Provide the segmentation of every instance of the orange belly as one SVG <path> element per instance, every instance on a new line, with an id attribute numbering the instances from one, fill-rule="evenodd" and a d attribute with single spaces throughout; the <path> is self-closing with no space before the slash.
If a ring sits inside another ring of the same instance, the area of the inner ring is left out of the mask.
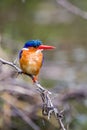
<path id="1" fill-rule="evenodd" d="M 20 66 L 23 71 L 24 72 L 28 74 L 35 75 L 35 76 L 38 75 L 39 72 L 42 65 L 43 55 L 41 52 L 37 52 L 37 50 L 35 49 L 30 49 L 28 50 L 23 50 L 22 55 L 21 53 L 21 57 L 19 61 L 20 62 Z"/>

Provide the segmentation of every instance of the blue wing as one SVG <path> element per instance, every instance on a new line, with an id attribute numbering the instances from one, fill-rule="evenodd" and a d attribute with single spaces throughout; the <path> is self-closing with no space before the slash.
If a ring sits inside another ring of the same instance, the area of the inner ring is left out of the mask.
<path id="1" fill-rule="evenodd" d="M 18 58 L 19 56 L 19 60 L 21 58 L 23 50 L 20 50 L 19 53 Z"/>

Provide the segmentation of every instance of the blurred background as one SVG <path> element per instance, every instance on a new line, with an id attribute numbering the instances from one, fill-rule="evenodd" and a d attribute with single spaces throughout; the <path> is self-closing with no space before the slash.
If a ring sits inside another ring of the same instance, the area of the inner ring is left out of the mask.
<path id="1" fill-rule="evenodd" d="M 64 124 L 67 130 L 87 130 L 87 11 L 87 0 L 27 0 L 0 0 L 0 58 L 13 62 L 18 56 L 18 52 L 23 46 L 26 41 L 32 39 L 40 39 L 44 44 L 53 45 L 57 48 L 51 51 L 44 51 L 44 63 L 40 73 L 40 77 L 39 79 L 42 85 L 43 86 L 49 89 L 53 92 L 53 101 L 56 106 L 61 109 L 65 110 Z M 50 121 L 41 114 L 41 100 L 39 95 L 32 84 L 31 80 L 29 77 L 22 75 L 17 76 L 15 70 L 7 65 L 2 65 L 0 62 L 0 124 L 0 128 L 4 130 L 5 129 L 17 130 L 21 129 L 29 130 L 27 129 L 33 130 L 33 129 L 37 130 L 42 129 L 49 130 L 57 130 L 59 127 L 54 117 Z M 29 119 L 27 122 L 25 118 L 26 115 Z M 26 87 L 27 91 L 24 91 Z"/>

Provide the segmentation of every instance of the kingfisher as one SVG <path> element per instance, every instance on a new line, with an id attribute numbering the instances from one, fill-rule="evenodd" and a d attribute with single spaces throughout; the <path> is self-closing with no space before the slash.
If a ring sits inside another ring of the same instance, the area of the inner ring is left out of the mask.
<path id="1" fill-rule="evenodd" d="M 43 55 L 42 51 L 45 50 L 50 50 L 56 48 L 53 46 L 44 45 L 43 46 L 42 41 L 38 40 L 30 40 L 26 42 L 23 47 L 19 53 L 19 58 L 20 68 L 22 69 L 23 73 L 24 73 L 34 78 L 32 78 L 33 82 L 39 81 L 36 79 L 38 79 L 38 75 L 40 71 L 41 66 L 42 68 L 43 60 Z"/>

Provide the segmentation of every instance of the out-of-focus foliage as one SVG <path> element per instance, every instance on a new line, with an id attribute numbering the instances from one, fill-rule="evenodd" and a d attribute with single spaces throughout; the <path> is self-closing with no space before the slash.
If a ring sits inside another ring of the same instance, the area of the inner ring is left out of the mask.
<path id="1" fill-rule="evenodd" d="M 23 45 L 25 41 L 29 40 L 30 39 L 38 39 L 42 40 L 44 44 L 47 44 L 56 46 L 56 49 L 54 51 L 44 52 L 45 58 L 43 67 L 41 71 L 40 78 L 40 80 L 43 86 L 50 88 L 52 88 L 52 91 L 57 94 L 61 93 L 62 94 L 67 94 L 68 92 L 77 91 L 83 91 L 87 92 L 87 20 L 75 15 L 71 13 L 61 6 L 57 4 L 55 0 L 0 0 L 0 57 L 9 60 L 14 61 L 18 54 L 18 52 Z M 71 111 L 68 116 L 65 120 L 66 124 L 69 124 L 70 129 L 75 130 L 86 130 L 87 128 L 87 99 L 84 100 L 78 99 L 79 100 L 73 99 L 74 101 L 69 100 L 69 107 Z M 70 2 L 82 10 L 87 11 L 87 0 L 69 0 L 69 2 Z M 19 118 L 18 119 L 13 116 L 14 124 L 15 129 L 22 129 L 23 125 L 26 130 L 29 128 L 24 124 L 24 126 Z M 4 76 L 4 79 L 2 73 L 0 73 L 0 80 L 3 81 L 5 80 L 2 80 L 8 78 L 9 68 L 5 66 L 3 66 L 0 72 L 3 72 Z M 24 79 L 28 84 L 31 81 L 25 76 L 19 76 L 18 79 L 20 82 Z M 27 104 L 23 104 L 26 100 L 26 98 L 19 106 L 23 105 L 22 109 L 27 109 L 31 107 Z M 53 123 L 55 128 L 51 127 L 56 130 L 57 125 L 56 124 L 53 120 L 49 122 L 53 125 Z M 37 123 L 40 127 L 40 121 L 41 121 L 38 117 Z M 2 126 L 2 119 L 0 119 L 0 126 Z M 66 102 L 63 107 L 67 108 Z M 50 128 L 46 127 L 42 129 L 48 129 Z M 36 102 L 40 102 L 38 100 L 38 98 Z M 58 105 L 57 102 L 54 104 Z M 33 119 L 36 121 L 37 118 Z M 17 97 L 19 95 L 16 95 L 16 99 Z M 3 103 L 1 102 L 1 107 Z M 69 112 L 66 112 L 66 116 L 67 114 Z M 9 76 L 10 77 L 12 77 L 12 75 Z M 37 105 L 35 104 L 33 103 L 33 105 Z M 54 98 L 55 100 L 55 95 Z M 1 114 L 2 116 L 2 111 Z"/>

